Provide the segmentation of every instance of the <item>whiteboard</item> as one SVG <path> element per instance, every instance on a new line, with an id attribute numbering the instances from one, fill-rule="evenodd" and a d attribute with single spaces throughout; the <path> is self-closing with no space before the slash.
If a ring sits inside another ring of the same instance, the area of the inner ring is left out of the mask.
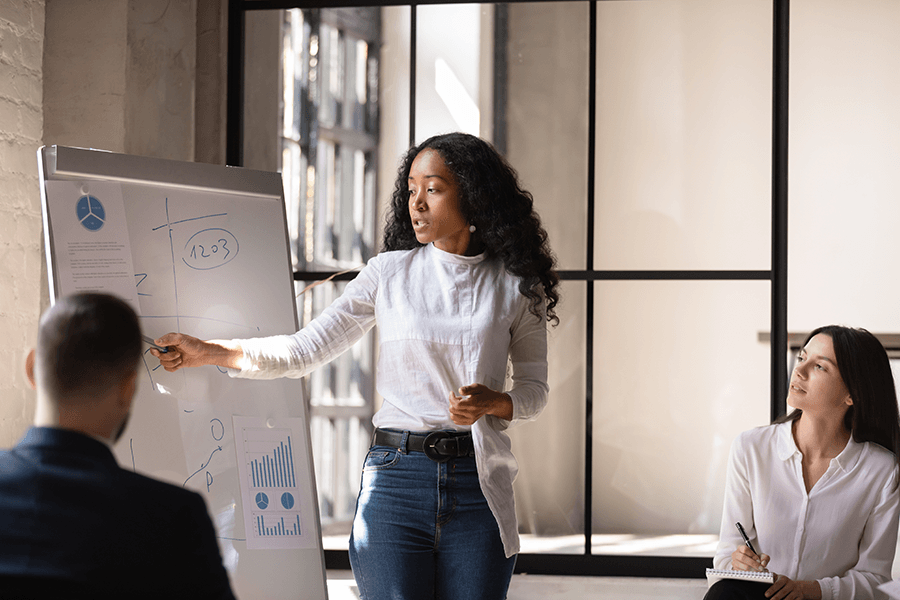
<path id="1" fill-rule="evenodd" d="M 52 146 L 38 150 L 46 254 L 52 301 L 71 290 L 67 278 L 60 278 L 60 266 L 74 219 L 81 218 L 75 203 L 96 202 L 91 230 L 111 231 L 128 242 L 136 301 L 144 333 L 154 338 L 173 330 L 205 339 L 254 337 L 290 333 L 298 328 L 281 175 L 237 168 L 124 155 L 94 150 Z M 223 559 L 238 598 L 328 598 L 309 430 L 309 415 L 300 380 L 282 379 L 266 381 L 233 379 L 222 370 L 211 366 L 166 373 L 145 346 L 133 411 L 128 425 L 114 451 L 121 466 L 200 492 L 205 498 L 216 530 Z M 124 207 L 125 226 L 115 230 L 116 204 Z M 132 526 L 153 527 L 136 516 Z M 110 203 L 105 213 L 100 201 Z"/>

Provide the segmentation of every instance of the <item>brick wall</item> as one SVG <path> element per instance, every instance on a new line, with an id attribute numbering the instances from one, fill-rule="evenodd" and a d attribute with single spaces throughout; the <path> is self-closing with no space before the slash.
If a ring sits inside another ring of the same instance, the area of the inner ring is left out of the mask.
<path id="1" fill-rule="evenodd" d="M 0 448 L 12 445 L 33 420 L 34 396 L 24 375 L 24 358 L 28 349 L 34 345 L 38 318 L 41 310 L 43 273 L 41 216 L 36 153 L 42 142 L 42 59 L 44 28 L 44 0 L 0 0 Z"/>

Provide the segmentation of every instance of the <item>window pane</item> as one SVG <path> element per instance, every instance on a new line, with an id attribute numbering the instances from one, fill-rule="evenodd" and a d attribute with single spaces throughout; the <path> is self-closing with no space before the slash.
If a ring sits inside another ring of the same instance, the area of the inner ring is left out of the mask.
<path id="1" fill-rule="evenodd" d="M 361 466 L 372 435 L 371 417 L 373 413 L 375 344 L 374 332 L 370 332 L 347 352 L 328 364 L 307 375 L 305 389 L 310 405 L 310 424 L 321 518 L 325 547 L 330 549 L 346 547 L 358 492 Z M 344 291 L 346 283 L 318 282 L 314 287 L 305 288 L 315 282 L 296 282 L 297 302 L 301 326 L 305 326 Z"/>
<path id="2" fill-rule="evenodd" d="M 769 282 L 699 282 L 619 281 L 597 283 L 594 346 L 593 489 L 593 543 L 596 553 L 713 556 L 719 531 L 727 460 L 732 439 L 741 431 L 769 423 L 769 344 L 759 341 L 759 333 L 769 331 Z"/>
<path id="3" fill-rule="evenodd" d="M 376 179 L 378 155 L 380 8 L 355 7 L 335 9 L 284 11 L 282 42 L 282 159 L 289 233 L 296 270 L 341 270 L 359 267 L 375 253 Z M 370 440 L 375 399 L 374 378 L 375 334 L 369 334 L 338 358 L 312 372 L 304 381 L 310 408 L 310 427 L 314 453 L 325 547 L 346 549 L 358 489 L 360 468 Z M 325 282 L 304 291 L 305 282 L 296 284 L 301 325 L 307 325 L 341 294 L 346 284 Z"/>
<path id="4" fill-rule="evenodd" d="M 896 167 L 900 160 L 900 70 L 897 66 L 900 61 L 900 3 L 868 1 L 849 3 L 802 0 L 791 4 L 789 228 L 789 330 L 803 333 L 821 325 L 835 323 L 863 327 L 877 333 L 898 333 L 897 298 L 900 288 L 894 264 L 900 251 L 897 225 L 900 221 L 900 173 Z"/>
<path id="5" fill-rule="evenodd" d="M 765 270 L 770 269 L 772 17 L 772 3 L 755 0 L 659 0 L 643 2 L 598 2 L 596 174 L 596 269 L 738 269 Z"/>
<path id="6" fill-rule="evenodd" d="M 490 106 L 490 61 L 482 62 L 482 52 L 485 58 L 491 56 L 493 7 L 487 3 L 417 6 L 416 141 L 420 142 L 435 134 L 459 131 L 490 138 L 490 121 L 482 122 L 482 115 Z"/>
<path id="7" fill-rule="evenodd" d="M 509 431 L 520 470 L 514 485 L 522 553 L 584 553 L 584 475 L 585 351 L 585 282 L 565 282 L 560 286 L 563 299 L 559 309 L 560 325 L 548 329 L 548 349 L 550 394 L 545 410 L 535 421 L 523 423 Z"/>
<path id="8" fill-rule="evenodd" d="M 409 147 L 410 103 L 410 8 L 406 6 L 396 7 L 385 7 L 381 9 L 383 43 L 380 48 L 379 97 L 379 119 L 378 172 L 377 193 L 379 213 L 376 223 L 378 228 L 376 238 L 379 248 L 383 233 L 383 217 L 389 204 L 401 157 Z"/>
<path id="9" fill-rule="evenodd" d="M 589 7 L 587 2 L 508 3 L 508 17 L 506 61 L 508 71 L 505 114 L 495 116 L 505 119 L 507 129 L 506 154 L 522 181 L 523 187 L 532 193 L 561 269 L 582 271 L 586 265 L 587 197 L 587 168 Z"/>

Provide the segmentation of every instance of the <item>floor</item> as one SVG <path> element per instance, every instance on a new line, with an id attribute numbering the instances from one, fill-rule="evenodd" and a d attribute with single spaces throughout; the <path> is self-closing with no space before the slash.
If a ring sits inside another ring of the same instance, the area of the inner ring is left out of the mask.
<path id="1" fill-rule="evenodd" d="M 706 580 L 683 579 L 555 576 L 541 575 L 514 575 L 507 600 L 559 600 L 568 599 L 591 600 L 609 599 L 624 600 L 701 600 L 707 588 Z M 623 535 L 596 535 L 592 536 L 593 553 L 602 554 L 697 556 L 713 556 L 718 537 L 714 535 L 677 535 L 655 536 Z M 547 538 L 527 535 L 520 535 L 522 551 L 532 553 L 579 553 L 583 551 L 584 537 L 579 535 Z M 327 571 L 329 600 L 360 600 L 351 571 Z M 323 539 L 325 549 L 346 549 L 349 531 L 330 531 Z"/>
<path id="2" fill-rule="evenodd" d="M 602 599 L 631 600 L 701 600 L 707 588 L 706 579 L 677 579 L 526 575 L 513 576 L 507 600 L 598 600 Z M 592 537 L 593 553 L 599 554 L 671 555 L 676 556 L 712 556 L 715 551 L 717 536 L 678 536 L 593 535 Z M 522 551 L 531 552 L 576 553 L 581 550 L 583 536 L 568 536 L 553 538 L 540 538 L 522 535 Z M 351 571 L 329 570 L 327 576 L 329 600 L 360 600 Z M 325 548 L 346 548 L 346 534 L 324 537 Z M 900 538 L 892 571 L 892 578 L 900 581 Z"/>
<path id="3" fill-rule="evenodd" d="M 624 534 L 593 534 L 592 539 L 592 554 L 671 556 L 713 557 L 718 541 L 718 535 L 646 535 Z M 520 533 L 521 552 L 529 554 L 551 553 L 556 554 L 581 554 L 584 550 L 584 535 L 575 535 L 544 537 Z M 327 550 L 346 550 L 349 536 L 349 525 L 345 525 L 345 530 L 336 531 L 334 527 L 323 536 L 323 547 Z"/>
<path id="4" fill-rule="evenodd" d="M 707 588 L 706 580 L 679 579 L 629 578 L 556 576 L 536 575 L 515 575 L 512 580 L 507 600 L 535 600 L 562 599 L 595 600 L 605 599 L 628 600 L 701 600 Z M 329 600 L 359 600 L 354 580 L 350 571 L 327 571 Z"/>

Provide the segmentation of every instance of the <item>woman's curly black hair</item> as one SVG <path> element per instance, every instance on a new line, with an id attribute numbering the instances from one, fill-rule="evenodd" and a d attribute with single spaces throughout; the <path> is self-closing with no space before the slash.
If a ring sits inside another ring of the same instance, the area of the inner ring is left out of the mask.
<path id="1" fill-rule="evenodd" d="M 548 237 L 533 206 L 532 194 L 520 187 L 517 173 L 489 143 L 469 134 L 451 133 L 432 137 L 406 152 L 399 169 L 386 219 L 383 250 L 408 250 L 423 246 L 416 239 L 409 213 L 408 179 L 413 161 L 424 149 L 431 149 L 438 152 L 455 178 L 460 192 L 460 211 L 467 222 L 476 226 L 475 236 L 484 246 L 487 257 L 499 259 L 508 272 L 520 278 L 519 291 L 531 301 L 531 312 L 541 317 L 541 307 L 546 297 L 546 319 L 554 324 L 560 322 L 554 310 L 559 300 L 559 278 L 554 268 L 556 262 L 548 243 Z"/>

